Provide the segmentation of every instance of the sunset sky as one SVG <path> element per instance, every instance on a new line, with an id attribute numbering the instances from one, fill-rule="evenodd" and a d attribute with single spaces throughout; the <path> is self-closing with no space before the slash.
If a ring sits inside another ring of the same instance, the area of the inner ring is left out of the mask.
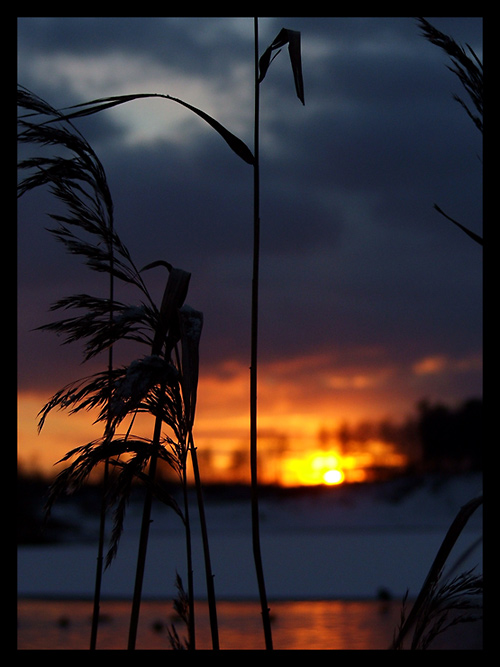
<path id="1" fill-rule="evenodd" d="M 259 423 L 264 445 L 283 447 L 293 468 L 293 456 L 310 457 L 315 450 L 319 431 L 335 429 L 341 422 L 384 418 L 405 419 L 421 398 L 453 404 L 482 393 L 482 253 L 480 247 L 433 209 L 434 203 L 477 233 L 482 234 L 482 136 L 452 95 L 467 96 L 443 52 L 424 39 L 413 17 L 266 18 L 259 19 L 261 54 L 283 27 L 301 31 L 305 106 L 296 97 L 286 48 L 277 56 L 261 86 L 261 250 L 259 368 Z M 114 200 L 116 228 L 139 267 L 160 258 L 192 273 L 188 303 L 204 313 L 198 410 L 194 433 L 199 449 L 221 458 L 248 444 L 252 233 L 252 168 L 237 157 L 211 128 L 188 110 L 166 100 L 144 100 L 77 122 L 104 165 Z M 18 82 L 58 108 L 104 96 L 132 93 L 167 93 L 205 111 L 253 147 L 253 20 L 249 18 L 36 18 L 18 18 Z M 105 359 L 81 366 L 81 348 L 62 346 L 55 335 L 33 330 L 54 317 L 47 310 L 56 299 L 81 292 L 105 295 L 108 282 L 68 256 L 46 231 L 54 204 L 46 192 L 26 194 L 18 206 L 18 449 L 21 462 L 48 467 L 67 451 L 101 434 L 84 415 L 73 417 L 54 412 L 38 436 L 36 414 L 53 393 L 67 383 L 104 367 Z M 427 18 L 433 25 L 482 56 L 482 18 Z M 161 295 L 166 275 L 159 271 L 147 276 L 153 293 Z"/>

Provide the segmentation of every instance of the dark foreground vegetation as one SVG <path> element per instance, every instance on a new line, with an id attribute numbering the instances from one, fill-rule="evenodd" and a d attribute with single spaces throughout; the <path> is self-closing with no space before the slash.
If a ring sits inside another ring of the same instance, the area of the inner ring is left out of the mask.
<path id="1" fill-rule="evenodd" d="M 187 626 L 188 638 L 184 644 L 174 631 L 170 636 L 173 649 L 195 649 L 194 599 L 187 463 L 193 467 L 202 538 L 213 650 L 219 650 L 216 604 L 197 454 L 193 433 L 198 380 L 199 346 L 204 314 L 185 303 L 191 274 L 160 257 L 138 270 L 114 226 L 113 203 L 102 163 L 72 121 L 137 99 L 156 98 L 182 105 L 210 124 L 238 157 L 253 167 L 254 239 L 251 312 L 250 447 L 252 545 L 266 648 L 273 649 L 270 617 L 260 552 L 257 480 L 257 335 L 260 213 L 259 140 L 259 88 L 274 57 L 287 44 L 298 98 L 304 104 L 299 32 L 283 28 L 259 59 L 258 19 L 254 18 L 255 78 L 254 151 L 199 108 L 166 94 L 145 93 L 108 97 L 58 110 L 23 87 L 18 87 L 19 142 L 35 146 L 53 146 L 63 149 L 64 156 L 36 155 L 21 161 L 18 167 L 27 174 L 18 187 L 18 196 L 48 184 L 54 197 L 67 206 L 67 215 L 49 214 L 56 226 L 48 231 L 72 254 L 82 257 L 90 269 L 106 275 L 107 297 L 84 294 L 65 296 L 52 305 L 52 310 L 77 309 L 84 314 L 39 327 L 64 336 L 66 344 L 85 341 L 85 361 L 107 352 L 107 366 L 98 373 L 67 386 L 55 394 L 40 413 L 39 429 L 53 408 L 76 410 L 98 408 L 103 436 L 66 454 L 63 461 L 73 460 L 50 487 L 49 508 L 67 493 L 79 490 L 80 501 L 94 505 L 91 487 L 84 483 L 96 467 L 103 464 L 113 488 L 102 497 L 90 649 L 96 648 L 102 570 L 116 557 L 126 507 L 139 479 L 145 486 L 141 488 L 143 509 L 129 634 L 128 649 L 135 650 L 153 495 L 173 509 L 184 525 L 186 545 L 187 593 L 180 584 L 176 610 Z M 439 581 L 449 554 L 468 519 L 482 503 L 482 495 L 463 506 L 448 531 L 408 616 L 403 608 L 400 626 L 391 648 L 399 650 L 412 633 L 411 648 L 427 648 L 429 641 L 446 627 L 446 612 L 463 608 L 467 597 L 482 592 L 482 578 L 465 572 L 450 583 Z M 457 411 L 421 403 L 418 425 L 422 456 L 420 474 L 426 471 L 480 469 L 481 409 L 473 403 Z M 482 133 L 482 64 L 469 46 L 470 54 L 421 18 L 420 27 L 426 38 L 447 52 L 453 63 L 452 71 L 460 78 L 475 107 L 471 109 L 455 96 Z M 35 540 L 39 508 L 43 505 L 46 481 L 21 481 L 19 488 L 19 540 Z M 156 465 L 163 460 L 178 476 L 183 495 L 182 506 L 162 489 Z M 127 366 L 117 369 L 113 355 L 115 346 L 129 340 L 147 347 L 147 357 L 132 358 Z M 151 298 L 144 273 L 156 268 L 169 271 L 161 304 Z M 155 428 L 152 439 L 134 437 L 131 430 L 137 413 L 148 413 Z M 110 506 L 114 506 L 112 538 L 108 555 L 104 555 L 105 518 Z M 133 290 L 141 305 L 116 300 L 116 287 Z M 482 246 L 482 239 L 434 205 L 436 209 Z M 126 419 L 131 421 L 125 437 L 117 436 L 117 428 Z M 167 426 L 172 434 L 163 436 L 162 427 Z M 48 531 L 43 539 L 53 539 Z"/>

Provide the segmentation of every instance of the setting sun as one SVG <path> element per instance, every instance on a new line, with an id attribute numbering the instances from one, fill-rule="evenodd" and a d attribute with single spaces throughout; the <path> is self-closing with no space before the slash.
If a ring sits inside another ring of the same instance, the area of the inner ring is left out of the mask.
<path id="1" fill-rule="evenodd" d="M 332 469 L 325 472 L 323 476 L 323 479 L 326 484 L 333 485 L 342 483 L 344 481 L 345 477 L 344 473 L 338 469 Z"/>
<path id="2" fill-rule="evenodd" d="M 320 452 L 316 451 L 303 455 L 287 456 L 282 462 L 282 468 L 281 483 L 286 486 L 303 485 L 313 485 L 324 484 L 333 485 L 342 483 L 345 478 L 344 472 L 342 470 L 341 456 L 335 453 L 330 453 Z"/>

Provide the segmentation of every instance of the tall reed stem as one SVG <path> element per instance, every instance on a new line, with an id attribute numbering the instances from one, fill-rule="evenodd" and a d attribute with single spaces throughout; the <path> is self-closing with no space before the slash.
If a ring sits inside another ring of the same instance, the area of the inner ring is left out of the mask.
<path id="1" fill-rule="evenodd" d="M 255 62 L 255 102 L 254 125 L 254 236 L 252 292 L 250 391 L 250 456 L 251 480 L 252 534 L 253 553 L 260 599 L 266 649 L 271 651 L 273 647 L 269 611 L 267 599 L 261 554 L 258 497 L 257 448 L 257 363 L 258 327 L 259 263 L 260 241 L 260 185 L 259 162 L 259 107 L 260 103 L 259 86 L 259 71 L 258 18 L 254 18 Z"/>
<path id="2" fill-rule="evenodd" d="M 136 575 L 132 605 L 128 644 L 128 650 L 135 650 L 143 583 L 151 517 L 151 512 L 153 496 L 153 486 L 156 473 L 157 461 L 157 455 L 156 450 L 159 445 L 162 425 L 162 418 L 160 413 L 156 416 L 153 440 L 153 452 L 150 459 L 149 468 L 149 482 L 146 486 L 146 495 L 144 503 L 136 571 Z"/>
<path id="3" fill-rule="evenodd" d="M 97 560 L 93 607 L 91 631 L 90 650 L 95 650 L 96 646 L 100 611 L 101 589 L 103 569 L 103 560 L 105 532 L 106 504 L 106 493 L 108 481 L 109 469 L 109 464 L 107 460 L 105 463 L 101 503 Z"/>
<path id="4" fill-rule="evenodd" d="M 189 650 L 196 650 L 195 623 L 194 596 L 192 552 L 191 533 L 189 513 L 189 504 L 187 478 L 187 447 L 183 461 L 182 480 L 184 499 L 184 515 L 185 523 L 186 545 L 187 574 L 188 584 L 188 599 L 189 609 L 188 626 Z"/>
<path id="5" fill-rule="evenodd" d="M 150 459 L 148 481 L 144 503 L 134 592 L 129 633 L 129 641 L 128 648 L 133 650 L 135 646 L 141 599 L 150 521 L 153 492 L 158 456 L 161 440 L 161 434 L 166 396 L 166 383 L 161 383 L 152 442 L 152 453 Z M 159 318 L 152 345 L 152 355 L 159 355 L 163 354 L 166 359 L 171 357 L 171 342 L 168 337 L 173 321 L 178 315 L 178 310 L 184 301 L 187 291 L 190 274 L 184 271 L 168 266 L 170 274 L 165 288 L 159 313 Z M 191 608 L 189 629 L 190 633 L 190 643 L 194 643 L 194 624 L 191 549 L 190 537 L 187 541 L 188 557 L 189 596 Z M 187 453 L 187 443 L 182 462 L 185 497 L 187 501 L 185 472 Z M 190 531 L 188 516 L 185 516 L 187 537 Z"/>
<path id="6" fill-rule="evenodd" d="M 104 466 L 103 485 L 101 502 L 98 547 L 94 595 L 90 645 L 90 650 L 96 649 L 100 609 L 101 591 L 104 557 L 103 558 L 104 548 L 106 513 L 107 513 L 106 502 L 106 497 L 109 474 L 109 463 L 106 459 Z M 113 321 L 114 285 L 114 256 L 113 233 L 113 218 L 111 218 L 109 232 L 109 244 L 108 244 L 110 267 L 109 276 L 109 321 L 110 331 Z M 108 392 L 108 414 L 106 432 L 109 436 L 111 417 L 112 373 L 113 369 L 113 345 L 111 344 L 108 351 L 108 367 L 109 381 Z"/>
<path id="7" fill-rule="evenodd" d="M 197 497 L 197 502 L 199 511 L 204 557 L 208 604 L 209 608 L 209 616 L 213 650 L 220 650 L 218 631 L 218 625 L 216 607 L 216 600 L 215 591 L 208 539 L 208 535 L 201 482 L 198 462 L 196 450 L 193 439 L 192 432 L 189 433 L 189 446 L 193 467 Z"/>

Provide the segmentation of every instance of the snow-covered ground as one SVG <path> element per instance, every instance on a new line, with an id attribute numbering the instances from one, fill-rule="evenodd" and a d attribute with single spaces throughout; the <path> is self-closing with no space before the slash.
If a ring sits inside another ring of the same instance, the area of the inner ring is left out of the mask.
<path id="1" fill-rule="evenodd" d="M 291 495 L 272 495 L 261 499 L 261 542 L 268 599 L 373 598 L 382 587 L 395 597 L 402 597 L 408 589 L 411 598 L 417 594 L 448 528 L 462 505 L 482 492 L 482 478 L 478 473 L 446 478 L 426 477 L 413 486 L 405 479 L 382 484 L 338 487 L 322 494 L 314 492 Z M 205 503 L 216 594 L 219 599 L 258 599 L 258 594 L 252 551 L 249 501 L 234 498 L 213 497 L 209 494 Z M 75 539 L 55 545 L 19 547 L 18 564 L 18 590 L 20 596 L 93 597 L 96 557 L 96 541 Z M 175 576 L 177 571 L 185 581 L 185 540 L 181 521 L 171 510 L 155 505 L 151 527 L 143 592 L 145 598 L 170 598 L 175 596 Z M 129 508 L 117 558 L 104 574 L 102 592 L 104 597 L 131 597 L 133 588 L 141 508 L 132 503 Z M 205 578 L 201 539 L 193 505 L 192 512 L 195 589 L 197 597 L 206 598 Z M 469 521 L 451 556 L 450 566 L 482 535 L 482 513 L 479 509 Z M 70 518 L 81 525 L 83 533 L 96 529 L 97 518 L 82 514 L 75 506 L 65 505 L 53 512 L 58 518 Z M 482 546 L 481 542 L 460 566 L 460 571 L 476 566 L 482 573 Z"/>

